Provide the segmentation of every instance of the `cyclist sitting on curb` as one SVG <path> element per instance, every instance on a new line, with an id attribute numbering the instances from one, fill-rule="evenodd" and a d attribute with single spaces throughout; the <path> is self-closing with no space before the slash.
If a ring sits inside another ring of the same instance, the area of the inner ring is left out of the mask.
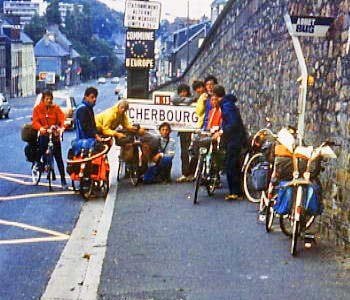
<path id="1" fill-rule="evenodd" d="M 167 182 L 171 182 L 171 175 L 172 161 L 175 154 L 175 142 L 170 136 L 171 128 L 169 123 L 164 122 L 159 126 L 160 138 L 160 147 L 159 152 L 154 156 L 152 160 L 157 163 L 155 166 L 150 166 L 144 175 L 143 183 L 163 182 L 163 181 Z"/>
<path id="2" fill-rule="evenodd" d="M 127 131 L 133 133 L 137 133 L 140 135 L 144 135 L 145 131 L 143 127 L 138 129 L 132 126 L 129 122 L 126 113 L 129 108 L 129 103 L 125 100 L 119 100 L 115 106 L 111 107 L 96 115 L 95 120 L 98 133 L 107 136 L 115 137 L 116 141 L 128 137 L 124 133 L 116 131 L 117 127 L 120 125 Z"/>
<path id="3" fill-rule="evenodd" d="M 32 125 L 34 129 L 40 132 L 38 144 L 39 144 L 39 157 L 37 157 L 37 166 L 40 165 L 40 160 L 42 156 L 48 148 L 49 138 L 47 131 L 49 129 L 53 126 L 59 126 L 59 131 L 63 132 L 65 128 L 64 125 L 65 116 L 63 112 L 57 104 L 53 104 L 53 95 L 51 91 L 44 91 L 42 94 L 42 98 L 40 103 L 36 106 L 34 108 L 32 116 Z M 58 133 L 58 136 L 54 136 L 53 141 L 54 148 L 53 153 L 55 159 L 58 167 L 61 179 L 62 188 L 66 189 L 67 185 L 65 177 L 64 163 L 63 163 L 60 139 Z"/>
<path id="4" fill-rule="evenodd" d="M 225 165 L 226 172 L 229 189 L 229 193 L 225 198 L 225 200 L 243 199 L 243 195 L 240 180 L 240 171 L 239 164 L 241 148 L 246 143 L 247 139 L 246 131 L 239 111 L 235 104 L 237 100 L 236 96 L 229 94 L 225 95 L 225 88 L 219 85 L 215 85 L 213 89 L 213 97 L 217 97 L 219 99 L 222 113 L 222 130 L 214 134 L 213 139 L 217 139 L 220 135 L 222 137 L 221 141 L 226 152 Z"/>

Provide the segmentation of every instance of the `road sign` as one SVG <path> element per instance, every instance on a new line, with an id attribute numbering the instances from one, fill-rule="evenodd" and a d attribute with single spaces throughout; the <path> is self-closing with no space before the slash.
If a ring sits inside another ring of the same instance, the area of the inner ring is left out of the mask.
<path id="1" fill-rule="evenodd" d="M 196 108 L 195 106 L 184 106 L 162 105 L 158 105 L 148 104 L 151 102 L 148 100 L 130 100 L 129 103 L 128 118 L 131 123 L 139 123 L 143 127 L 153 129 L 157 129 L 159 125 L 163 122 L 167 122 L 172 126 L 172 130 L 185 131 L 192 130 L 196 128 L 198 117 L 195 112 Z"/>
<path id="2" fill-rule="evenodd" d="M 153 30 L 128 30 L 126 34 L 126 45 L 125 64 L 127 68 L 154 68 L 154 52 L 155 34 Z"/>
<path id="3" fill-rule="evenodd" d="M 152 1 L 137 1 L 127 0 L 126 3 L 124 18 L 124 27 L 146 29 L 155 30 L 159 28 L 160 17 L 161 11 L 161 3 Z"/>
<path id="4" fill-rule="evenodd" d="M 155 91 L 152 96 L 153 102 L 153 104 L 162 105 L 170 105 L 171 101 L 171 98 L 174 97 L 175 93 L 174 92 L 160 91 Z"/>
<path id="5" fill-rule="evenodd" d="M 328 30 L 334 19 L 334 18 L 329 17 L 307 16 L 290 16 L 292 27 L 293 28 L 292 33 L 296 36 L 322 37 L 324 37 Z"/>
<path id="6" fill-rule="evenodd" d="M 38 77 L 38 81 L 45 81 L 47 74 L 47 72 L 40 72 Z"/>

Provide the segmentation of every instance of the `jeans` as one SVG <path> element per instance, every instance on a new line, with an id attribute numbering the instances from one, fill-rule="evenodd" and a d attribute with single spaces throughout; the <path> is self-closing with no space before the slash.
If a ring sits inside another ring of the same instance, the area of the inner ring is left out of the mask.
<path id="1" fill-rule="evenodd" d="M 226 171 L 227 181 L 229 189 L 229 194 L 233 194 L 242 195 L 242 191 L 240 179 L 240 154 L 241 150 L 240 148 L 226 147 L 225 167 Z"/>
<path id="2" fill-rule="evenodd" d="M 196 171 L 197 161 L 197 157 L 192 157 L 190 160 L 189 155 L 189 151 L 188 151 L 191 141 L 191 132 L 179 132 L 180 141 L 181 149 L 181 153 L 182 171 L 182 175 L 186 176 L 186 177 L 190 175 L 194 175 L 195 171 Z"/>
<path id="3" fill-rule="evenodd" d="M 174 157 L 165 155 L 166 156 L 163 156 L 158 164 L 154 166 L 149 167 L 145 173 L 143 182 L 146 183 L 152 183 L 152 182 L 156 181 L 157 177 L 160 177 L 161 179 L 170 180 L 170 175 L 172 166 L 172 162 L 173 158 Z"/>

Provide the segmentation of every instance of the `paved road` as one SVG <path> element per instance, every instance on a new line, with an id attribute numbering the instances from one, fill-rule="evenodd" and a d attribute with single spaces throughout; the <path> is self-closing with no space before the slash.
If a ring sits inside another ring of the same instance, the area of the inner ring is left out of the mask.
<path id="1" fill-rule="evenodd" d="M 224 190 L 218 192 L 210 199 L 203 190 L 200 194 L 201 203 L 197 206 L 193 206 L 189 198 L 193 189 L 192 184 L 183 184 L 153 185 L 132 187 L 129 183 L 124 181 L 119 185 L 116 202 L 98 294 L 100 299 L 126 300 L 193 300 L 310 299 L 350 299 L 349 273 L 340 268 L 335 261 L 332 250 L 321 244 L 309 250 L 300 249 L 300 256 L 294 259 L 289 253 L 289 240 L 278 230 L 269 234 L 265 233 L 264 225 L 256 222 L 256 207 L 246 201 L 227 202 L 223 200 Z"/>
<path id="2" fill-rule="evenodd" d="M 48 193 L 48 186 L 31 186 L 30 163 L 25 161 L 23 149 L 25 144 L 20 138 L 20 129 L 23 123 L 31 122 L 31 115 L 35 97 L 24 98 L 10 99 L 10 103 L 12 107 L 9 120 L 5 119 L 0 120 L 0 250 L 0 299 L 39 299 L 43 292 L 50 276 L 72 231 L 79 216 L 83 201 L 80 196 L 71 193 L 60 194 L 62 191 L 59 186 L 54 188 L 55 193 Z M 107 83 L 103 85 L 98 85 L 100 93 L 95 109 L 95 113 L 115 104 L 114 85 Z M 96 84 L 92 82 L 67 89 L 79 102 L 87 85 Z M 74 132 L 65 132 L 62 148 L 64 160 L 71 141 L 75 136 Z M 34 239 L 45 239 L 45 240 L 25 242 L 17 239 Z M 15 244 L 1 244 L 6 240 Z"/>

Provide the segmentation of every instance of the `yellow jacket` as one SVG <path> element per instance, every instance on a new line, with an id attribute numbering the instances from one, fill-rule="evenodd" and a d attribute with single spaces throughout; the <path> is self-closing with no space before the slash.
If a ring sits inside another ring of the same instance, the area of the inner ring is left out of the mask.
<path id="1" fill-rule="evenodd" d="M 197 126 L 198 128 L 202 128 L 204 120 L 206 107 L 206 102 L 208 98 L 208 96 L 206 93 L 202 93 L 204 94 L 201 94 L 197 101 L 196 108 L 196 113 L 198 116 Z"/>
<path id="2" fill-rule="evenodd" d="M 129 122 L 126 113 L 120 113 L 118 110 L 118 106 L 114 106 L 110 108 L 103 111 L 95 116 L 95 120 L 97 129 L 97 131 L 107 136 L 114 136 L 115 132 L 115 130 L 120 124 L 125 129 L 131 129 L 132 127 Z"/>

